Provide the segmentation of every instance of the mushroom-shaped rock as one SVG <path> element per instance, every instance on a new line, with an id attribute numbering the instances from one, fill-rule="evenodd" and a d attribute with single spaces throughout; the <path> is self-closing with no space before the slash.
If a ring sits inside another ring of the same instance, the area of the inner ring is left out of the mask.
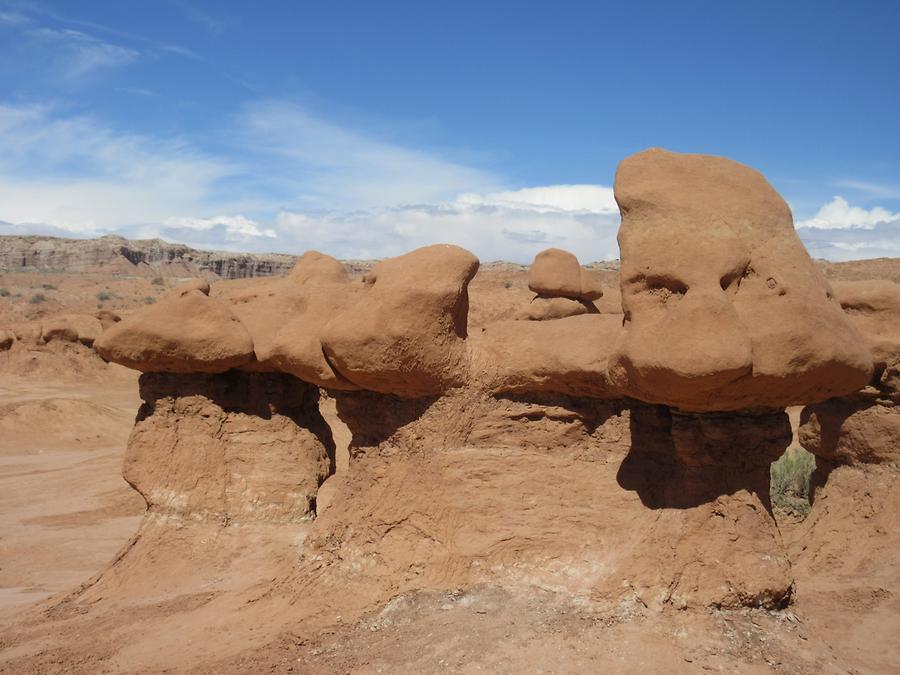
<path id="1" fill-rule="evenodd" d="M 112 326 L 95 341 L 94 348 L 105 359 L 143 372 L 200 373 L 219 373 L 240 366 L 253 358 L 253 342 L 246 328 L 228 307 L 220 301 L 209 297 L 200 290 L 192 290 L 181 295 L 173 294 Z"/>
<path id="2" fill-rule="evenodd" d="M 860 335 L 841 310 L 797 236 L 788 205 L 759 172 L 728 159 L 651 149 L 624 159 L 618 167 L 614 189 L 623 219 L 618 236 L 621 254 L 621 284 L 625 326 L 623 338 L 610 361 L 610 377 L 630 397 L 696 412 L 779 407 L 819 401 L 859 389 L 870 377 L 873 364 Z"/>
<path id="3" fill-rule="evenodd" d="M 621 396 L 610 383 L 607 376 L 607 360 L 622 331 L 621 318 L 615 315 L 587 314 L 550 321 L 533 322 L 517 321 L 500 321 L 488 325 L 478 334 L 470 338 L 472 379 L 490 393 L 550 393 L 592 398 L 617 398 Z"/>
<path id="4" fill-rule="evenodd" d="M 591 313 L 595 314 L 599 312 L 591 302 L 562 297 L 547 297 L 538 295 L 534 297 L 526 308 L 517 312 L 513 319 L 523 321 L 542 321 L 558 319 Z"/>
<path id="5" fill-rule="evenodd" d="M 321 339 L 322 330 L 331 318 L 337 315 L 351 303 L 360 288 L 360 284 L 353 284 L 342 263 L 328 256 L 311 250 L 302 256 L 284 283 L 297 295 L 298 301 L 287 322 L 280 326 L 272 340 L 268 358 L 275 367 L 307 382 L 330 389 L 351 390 L 359 388 L 335 371 L 324 355 Z"/>
<path id="6" fill-rule="evenodd" d="M 468 284 L 478 269 L 478 259 L 464 249 L 449 245 L 433 245 L 381 262 L 366 276 L 365 286 L 354 302 L 325 326 L 322 335 L 322 347 L 332 367 L 353 384 L 366 390 L 412 398 L 439 394 L 464 383 L 467 367 L 466 347 L 468 303 Z"/>
<path id="7" fill-rule="evenodd" d="M 528 284 L 530 289 L 539 295 L 551 297 L 563 297 L 591 301 L 602 297 L 603 291 L 599 281 L 589 270 L 581 267 L 575 255 L 562 249 L 550 248 L 537 254 L 529 271 Z"/>
<path id="8" fill-rule="evenodd" d="M 44 321 L 41 328 L 41 336 L 47 342 L 55 340 L 70 342 L 79 342 L 90 347 L 104 330 L 100 320 L 93 316 L 81 314 L 63 314 L 51 318 Z"/>

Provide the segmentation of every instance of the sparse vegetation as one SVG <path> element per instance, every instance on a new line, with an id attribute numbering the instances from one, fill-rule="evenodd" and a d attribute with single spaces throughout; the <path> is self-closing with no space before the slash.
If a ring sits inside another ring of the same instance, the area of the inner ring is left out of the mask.
<path id="1" fill-rule="evenodd" d="M 107 291 L 101 291 L 96 294 L 96 298 L 101 302 L 107 301 L 113 298 L 114 296 L 113 294 Z"/>
<path id="2" fill-rule="evenodd" d="M 57 286 L 47 283 L 45 283 L 41 285 L 44 290 L 57 290 Z"/>
<path id="3" fill-rule="evenodd" d="M 29 304 L 38 304 L 42 303 L 46 301 L 46 297 L 41 293 L 35 293 L 29 300 Z"/>
<path id="4" fill-rule="evenodd" d="M 504 288 L 508 289 L 512 288 L 513 285 L 511 281 L 507 281 L 505 282 L 504 283 Z"/>
<path id="5" fill-rule="evenodd" d="M 805 517 L 810 510 L 809 494 L 811 473 L 816 469 L 815 456 L 800 447 L 790 448 L 776 461 L 772 463 L 770 470 L 770 496 L 774 507 L 783 511 L 798 513 Z"/>
<path id="6" fill-rule="evenodd" d="M 156 277 L 151 281 L 152 285 L 157 286 L 162 286 L 164 285 L 164 281 L 162 277 L 158 276 L 159 277 Z"/>
<path id="7" fill-rule="evenodd" d="M 156 298 L 155 298 L 151 296 L 146 296 L 143 301 L 144 301 L 144 304 L 151 305 L 149 304 L 154 304 L 156 302 Z"/>
<path id="8" fill-rule="evenodd" d="M 4 288 L 0 288 L 0 297 L 8 297 L 10 296 L 10 292 L 7 288 L 3 287 Z"/>

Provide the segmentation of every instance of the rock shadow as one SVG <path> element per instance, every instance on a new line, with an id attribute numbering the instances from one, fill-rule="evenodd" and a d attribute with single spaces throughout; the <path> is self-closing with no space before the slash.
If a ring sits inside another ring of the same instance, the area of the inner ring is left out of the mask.
<path id="1" fill-rule="evenodd" d="M 786 412 L 759 413 L 715 413 L 699 414 L 683 413 L 664 406 L 654 406 L 633 402 L 630 408 L 631 446 L 617 473 L 617 482 L 624 489 L 636 492 L 645 506 L 652 509 L 687 509 L 713 502 L 719 497 L 745 490 L 755 495 L 771 515 L 771 505 L 769 492 L 770 464 L 781 455 L 791 442 L 791 426 Z"/>

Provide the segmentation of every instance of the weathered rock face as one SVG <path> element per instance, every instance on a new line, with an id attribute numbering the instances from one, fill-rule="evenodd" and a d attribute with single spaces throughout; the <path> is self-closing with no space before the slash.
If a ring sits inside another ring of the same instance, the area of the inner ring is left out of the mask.
<path id="1" fill-rule="evenodd" d="M 294 264 L 294 256 L 278 254 L 265 255 L 199 251 L 183 245 L 173 244 L 158 239 L 134 241 L 111 235 L 95 239 L 83 240 L 41 236 L 0 236 L 0 270 L 38 270 L 79 272 L 114 271 L 145 276 L 164 274 L 179 276 L 205 275 L 227 279 L 285 275 Z"/>
<path id="2" fill-rule="evenodd" d="M 799 438 L 805 448 L 827 462 L 850 465 L 881 464 L 900 464 L 900 285 L 889 281 L 837 282 L 835 292 L 850 321 L 858 327 L 873 356 L 875 367 L 872 379 L 863 391 L 808 406 L 802 411 Z"/>
<path id="3" fill-rule="evenodd" d="M 620 316 L 596 313 L 554 320 L 540 321 L 514 321 L 496 322 L 485 327 L 482 332 L 470 338 L 472 380 L 491 393 L 512 393 L 539 392 L 603 398 L 620 398 L 621 394 L 611 383 L 607 375 L 607 364 L 609 355 L 619 339 L 622 330 Z"/>
<path id="4" fill-rule="evenodd" d="M 836 282 L 832 284 L 835 296 L 853 324 L 859 329 L 872 353 L 876 368 L 875 376 L 880 378 L 880 373 L 891 359 L 900 356 L 900 284 L 887 280 L 868 280 L 862 281 Z"/>
<path id="5" fill-rule="evenodd" d="M 514 320 L 525 321 L 545 321 L 587 314 L 598 314 L 598 309 L 591 302 L 561 297 L 550 298 L 543 296 L 536 296 L 525 309 L 521 310 L 514 316 Z"/>
<path id="6" fill-rule="evenodd" d="M 615 195 L 623 216 L 620 231 L 622 303 L 625 314 L 625 335 L 610 362 L 611 379 L 627 394 L 641 400 L 697 411 L 773 408 L 813 402 L 854 391 L 865 385 L 873 368 L 858 331 L 848 321 L 796 235 L 788 205 L 758 172 L 725 158 L 679 154 L 653 148 L 623 160 L 616 174 Z"/>
<path id="7" fill-rule="evenodd" d="M 334 448 L 330 433 L 317 408 L 318 390 L 284 374 L 234 372 L 222 375 L 144 374 L 139 382 L 143 403 L 129 441 L 124 468 L 125 479 L 145 497 L 151 515 L 230 524 L 246 522 L 290 523 L 310 518 L 314 514 L 317 489 L 332 471 Z"/>
<path id="8" fill-rule="evenodd" d="M 353 304 L 332 319 L 322 330 L 322 348 L 333 369 L 354 385 L 366 390 L 406 397 L 417 397 L 438 394 L 464 383 L 467 376 L 467 351 L 466 347 L 468 303 L 467 285 L 478 269 L 478 260 L 470 253 L 456 246 L 436 245 L 418 249 L 408 254 L 380 262 L 365 278 L 365 286 Z"/>
<path id="9" fill-rule="evenodd" d="M 303 380 L 329 389 L 350 390 L 359 388 L 334 369 L 326 357 L 322 345 L 322 331 L 331 319 L 347 309 L 354 301 L 362 285 L 352 283 L 342 263 L 331 257 L 313 251 L 303 255 L 284 283 L 299 300 L 293 312 L 280 314 L 282 321 L 273 337 L 269 357 L 274 366 Z"/>
<path id="10" fill-rule="evenodd" d="M 91 346 L 103 331 L 103 326 L 100 320 L 93 316 L 81 314 L 65 314 L 55 316 L 42 322 L 41 335 L 45 341 L 60 340 L 70 342 L 79 342 L 87 346 Z"/>
<path id="11" fill-rule="evenodd" d="M 591 272 L 580 265 L 575 255 L 562 249 L 550 248 L 537 254 L 529 271 L 528 282 L 530 289 L 539 295 L 550 297 L 561 297 L 587 301 L 597 300 L 602 297 L 603 291 L 599 280 Z"/>
<path id="12" fill-rule="evenodd" d="M 787 415 L 672 415 L 667 408 L 572 398 L 473 398 L 459 393 L 431 400 L 405 400 L 365 393 L 349 393 L 338 396 L 338 411 L 351 430 L 353 471 L 332 478 L 338 482 L 330 507 L 315 521 L 301 567 L 315 566 L 318 583 L 345 588 L 345 594 L 365 599 L 414 588 L 446 588 L 499 580 L 506 584 L 528 584 L 576 592 L 614 603 L 637 597 L 648 607 L 781 606 L 789 597 L 793 578 L 768 503 L 768 465 L 791 441 Z M 422 449 L 421 438 L 441 439 Z"/>
<path id="13" fill-rule="evenodd" d="M 200 290 L 191 290 L 181 295 L 175 294 L 110 327 L 94 343 L 95 350 L 105 359 L 144 372 L 211 373 L 224 372 L 249 362 L 254 356 L 252 339 L 244 326 L 224 303 L 209 297 Z"/>

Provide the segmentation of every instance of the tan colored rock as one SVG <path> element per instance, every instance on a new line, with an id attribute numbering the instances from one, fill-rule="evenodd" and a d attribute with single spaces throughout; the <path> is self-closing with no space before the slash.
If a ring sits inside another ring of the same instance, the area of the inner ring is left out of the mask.
<path id="1" fill-rule="evenodd" d="M 100 322 L 104 331 L 121 320 L 121 316 L 118 313 L 105 309 L 97 312 L 95 316 Z"/>
<path id="2" fill-rule="evenodd" d="M 603 296 L 604 291 L 599 278 L 591 271 L 581 266 L 580 271 L 580 299 L 588 302 L 598 300 Z"/>
<path id="3" fill-rule="evenodd" d="M 62 314 L 43 321 L 41 329 L 41 336 L 47 342 L 54 340 L 59 340 L 69 342 L 79 342 L 90 347 L 103 331 L 103 327 L 99 319 L 93 316 L 81 314 Z"/>
<path id="4" fill-rule="evenodd" d="M 200 278 L 195 278 L 174 287 L 164 293 L 160 299 L 175 298 L 181 297 L 193 291 L 198 291 L 208 296 L 210 292 L 210 284 L 206 279 Z"/>
<path id="5" fill-rule="evenodd" d="M 294 523 L 308 520 L 314 511 L 316 492 L 331 470 L 326 441 L 329 437 L 327 427 L 316 409 L 317 391 L 283 374 L 257 373 L 236 373 L 223 376 L 199 374 L 170 374 L 152 373 L 141 376 L 140 393 L 145 402 L 140 411 L 125 454 L 124 477 L 146 499 L 151 519 L 162 515 L 181 526 L 210 521 L 231 526 L 253 522 Z"/>
<path id="6" fill-rule="evenodd" d="M 322 346 L 332 368 L 356 386 L 372 391 L 406 397 L 430 396 L 463 384 L 467 375 L 467 354 L 465 340 L 467 334 L 468 284 L 478 269 L 478 259 L 463 248 L 441 244 L 418 249 L 410 253 L 380 262 L 367 276 L 365 287 L 354 302 L 326 325 L 322 333 Z"/>
<path id="7" fill-rule="evenodd" d="M 900 284 L 889 280 L 867 280 L 865 281 L 845 281 L 832 283 L 833 293 L 852 322 L 862 333 L 872 353 L 878 375 L 890 360 L 900 357 Z"/>
<path id="8" fill-rule="evenodd" d="M 105 359 L 143 372 L 198 373 L 220 373 L 249 362 L 253 357 L 253 342 L 246 328 L 224 302 L 209 297 L 200 290 L 192 290 L 181 295 L 173 294 L 114 325 L 103 333 L 94 344 L 96 351 Z"/>
<path id="9" fill-rule="evenodd" d="M 548 393 L 597 398 L 620 398 L 621 394 L 610 383 L 607 374 L 607 358 L 618 341 L 622 329 L 620 318 L 614 315 L 586 314 L 550 321 L 502 321 L 487 325 L 481 333 L 470 337 L 472 372 L 471 379 L 490 393 Z"/>
<path id="10" fill-rule="evenodd" d="M 597 308 L 587 301 L 561 297 L 550 298 L 543 296 L 536 296 L 525 309 L 519 311 L 513 318 L 520 321 L 541 321 L 558 319 L 590 313 L 598 313 Z"/>
<path id="11" fill-rule="evenodd" d="M 775 408 L 819 401 L 859 389 L 868 381 L 873 367 L 859 331 L 849 322 L 794 231 L 790 208 L 759 172 L 727 159 L 650 149 L 622 160 L 615 178 L 615 195 L 623 217 L 618 238 L 621 252 L 621 282 L 625 327 L 623 339 L 610 361 L 610 378 L 632 398 L 694 411 L 722 411 L 752 408 Z"/>
<path id="12" fill-rule="evenodd" d="M 592 301 L 602 297 L 603 291 L 598 278 L 590 271 L 581 267 L 575 255 L 562 249 L 550 248 L 537 254 L 529 271 L 528 280 L 529 288 L 537 294 L 550 297 L 564 297 Z"/>
<path id="13" fill-rule="evenodd" d="M 269 358 L 273 366 L 298 378 L 325 388 L 341 390 L 351 390 L 359 388 L 334 370 L 323 352 L 321 333 L 326 324 L 351 304 L 357 294 L 362 288 L 362 284 L 352 283 L 342 263 L 333 258 L 315 251 L 310 251 L 303 255 L 284 283 L 298 299 L 297 305 L 290 314 L 282 314 L 289 319 L 280 325 L 272 339 Z"/>
<path id="14" fill-rule="evenodd" d="M 801 414 L 801 424 L 799 428 L 799 441 L 804 448 L 823 459 L 847 465 L 894 463 L 900 462 L 900 406 L 891 401 L 880 401 L 875 393 L 863 392 L 849 397 L 840 397 L 805 407 Z"/>

